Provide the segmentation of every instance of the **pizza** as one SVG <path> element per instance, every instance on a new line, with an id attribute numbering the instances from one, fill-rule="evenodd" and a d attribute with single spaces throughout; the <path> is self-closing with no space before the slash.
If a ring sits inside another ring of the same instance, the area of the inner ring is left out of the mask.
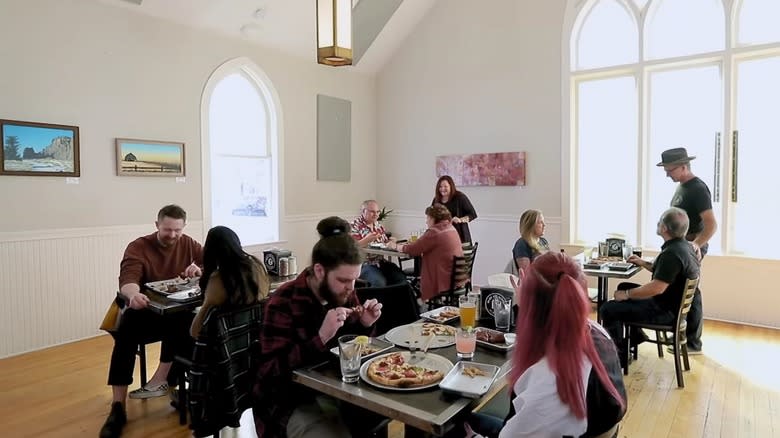
<path id="1" fill-rule="evenodd" d="M 436 335 L 443 336 L 454 336 L 456 331 L 454 327 L 433 323 L 423 323 L 422 326 L 421 335 L 424 336 Z"/>
<path id="2" fill-rule="evenodd" d="M 486 376 L 487 374 L 479 368 L 470 366 L 467 366 L 463 368 L 462 374 L 467 376 L 473 379 L 474 377 L 479 376 Z"/>
<path id="3" fill-rule="evenodd" d="M 411 388 L 425 386 L 437 383 L 443 379 L 444 375 L 441 371 L 413 365 L 406 363 L 402 353 L 394 353 L 380 357 L 371 362 L 367 370 L 367 374 L 370 379 L 375 382 L 386 386 L 402 388 Z"/>

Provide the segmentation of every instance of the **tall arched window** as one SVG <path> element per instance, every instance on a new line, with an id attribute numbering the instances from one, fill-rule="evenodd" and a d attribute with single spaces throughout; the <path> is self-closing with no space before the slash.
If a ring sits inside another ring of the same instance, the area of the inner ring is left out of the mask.
<path id="1" fill-rule="evenodd" d="M 572 23 L 569 48 L 572 122 L 570 167 L 574 172 L 572 191 L 568 196 L 571 214 L 570 241 L 591 244 L 611 233 L 619 233 L 648 248 L 661 246 L 655 233 L 657 219 L 670 203 L 676 185 L 656 165 L 663 150 L 682 146 L 698 158 L 691 162 L 692 171 L 710 187 L 719 232 L 710 240 L 710 251 L 773 258 L 779 258 L 773 248 L 780 245 L 779 233 L 766 233 L 766 219 L 780 216 L 780 203 L 766 201 L 766 180 L 780 156 L 774 135 L 777 115 L 780 105 L 780 35 L 780 7 L 777 0 L 592 0 L 582 2 Z M 614 51 L 615 29 L 623 29 L 623 41 L 636 45 L 620 53 L 638 53 L 637 59 L 626 63 L 627 56 L 603 55 L 598 62 L 584 62 L 602 51 Z"/>
<path id="2" fill-rule="evenodd" d="M 219 67 L 208 80 L 203 97 L 203 165 L 204 171 L 203 186 L 206 226 L 225 225 L 237 232 L 244 246 L 275 242 L 279 240 L 280 203 L 279 184 L 279 134 L 281 127 L 278 98 L 265 74 L 249 60 L 243 58 L 230 61 Z"/>

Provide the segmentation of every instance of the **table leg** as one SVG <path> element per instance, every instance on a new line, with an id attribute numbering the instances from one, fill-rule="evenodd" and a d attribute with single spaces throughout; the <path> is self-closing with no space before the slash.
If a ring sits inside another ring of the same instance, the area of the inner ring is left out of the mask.
<path id="1" fill-rule="evenodd" d="M 602 321 L 600 314 L 600 309 L 604 302 L 608 300 L 608 277 L 598 277 L 598 285 L 597 310 L 597 322 L 601 325 Z"/>

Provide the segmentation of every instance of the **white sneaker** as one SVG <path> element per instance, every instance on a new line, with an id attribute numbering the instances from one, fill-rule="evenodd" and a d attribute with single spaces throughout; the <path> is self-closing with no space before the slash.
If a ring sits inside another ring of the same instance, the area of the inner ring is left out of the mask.
<path id="1" fill-rule="evenodd" d="M 163 383 L 158 386 L 154 387 L 142 387 L 129 393 L 129 398 L 136 399 L 144 399 L 158 397 L 166 395 L 169 391 L 169 387 L 167 383 Z"/>

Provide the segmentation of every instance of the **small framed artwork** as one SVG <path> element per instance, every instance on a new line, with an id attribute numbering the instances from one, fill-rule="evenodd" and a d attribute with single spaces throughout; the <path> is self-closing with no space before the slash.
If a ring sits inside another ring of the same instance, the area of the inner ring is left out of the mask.
<path id="1" fill-rule="evenodd" d="M 80 177 L 79 156 L 79 127 L 66 125 L 8 120 L 0 119 L 0 136 L 3 146 L 0 156 L 0 175 L 54 176 L 67 177 Z"/>
<path id="2" fill-rule="evenodd" d="M 116 138 L 117 174 L 121 176 L 185 176 L 185 166 L 184 143 L 174 142 Z"/>

